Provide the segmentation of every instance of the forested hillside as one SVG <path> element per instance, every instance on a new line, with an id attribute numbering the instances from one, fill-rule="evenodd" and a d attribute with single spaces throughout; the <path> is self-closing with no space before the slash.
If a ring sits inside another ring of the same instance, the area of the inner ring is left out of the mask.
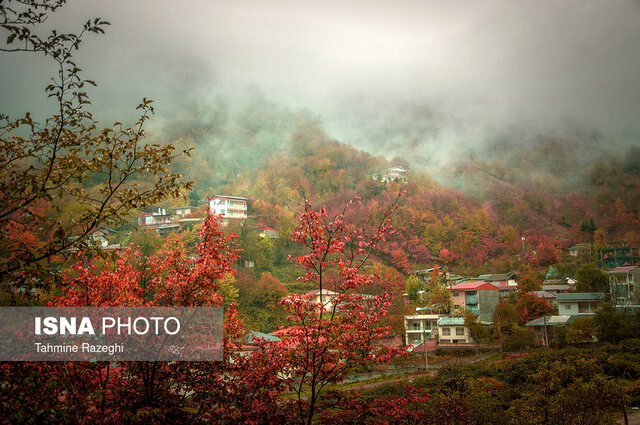
<path id="1" fill-rule="evenodd" d="M 640 243 L 639 196 L 640 150 L 636 147 L 603 156 L 606 141 L 598 133 L 574 132 L 565 137 L 551 136 L 525 139 L 516 151 L 513 141 L 489 142 L 481 155 L 465 158 L 451 158 L 446 164 L 430 169 L 416 169 L 411 158 L 381 158 L 337 141 L 324 131 L 319 120 L 305 113 L 295 114 L 265 102 L 255 102 L 241 110 L 231 111 L 223 107 L 212 112 L 209 124 L 202 118 L 184 121 L 179 129 L 167 134 L 163 139 L 179 147 L 195 146 L 192 159 L 176 163 L 175 168 L 195 183 L 191 202 L 217 193 L 250 198 L 250 213 L 261 223 L 278 228 L 285 239 L 293 227 L 295 215 L 305 197 L 334 209 L 357 196 L 362 197 L 362 204 L 353 209 L 351 218 L 357 225 L 371 221 L 382 205 L 389 202 L 402 190 L 401 206 L 394 219 L 399 235 L 381 256 L 400 270 L 428 265 L 436 260 L 470 272 L 499 269 L 520 268 L 519 259 L 531 266 L 546 266 L 557 261 L 560 250 L 578 242 L 626 239 L 631 244 Z M 374 174 L 388 167 L 399 165 L 410 169 L 409 184 L 383 184 L 371 179 Z M 593 218 L 596 230 L 586 233 L 582 224 Z"/>

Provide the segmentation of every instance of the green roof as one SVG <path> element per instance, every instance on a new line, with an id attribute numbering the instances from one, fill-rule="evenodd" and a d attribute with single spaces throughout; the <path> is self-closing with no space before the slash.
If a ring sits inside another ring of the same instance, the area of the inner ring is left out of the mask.
<path id="1" fill-rule="evenodd" d="M 464 326 L 466 320 L 462 317 L 443 317 L 438 320 L 438 326 L 445 326 L 449 325 Z"/>
<path id="2" fill-rule="evenodd" d="M 556 302 L 578 301 L 582 301 L 605 300 L 605 293 L 559 293 L 556 298 Z"/>
<path id="3" fill-rule="evenodd" d="M 280 341 L 280 340 L 281 339 L 276 336 L 264 333 L 254 331 L 250 331 L 247 335 L 247 340 L 248 344 L 257 343 L 259 339 L 264 339 L 264 340 L 273 342 Z"/>
<path id="4" fill-rule="evenodd" d="M 558 316 L 545 316 L 532 320 L 525 324 L 525 326 L 530 327 L 546 326 L 565 325 L 570 324 L 574 316 L 564 315 Z"/>

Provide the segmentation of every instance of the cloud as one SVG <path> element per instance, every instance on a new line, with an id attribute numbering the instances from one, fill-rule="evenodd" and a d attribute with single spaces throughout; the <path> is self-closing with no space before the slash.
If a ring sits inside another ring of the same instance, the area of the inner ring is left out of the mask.
<path id="1" fill-rule="evenodd" d="M 340 140 L 384 154 L 402 153 L 420 158 L 435 158 L 477 145 L 515 126 L 537 132 L 556 130 L 567 124 L 599 129 L 617 137 L 633 138 L 640 130 L 640 30 L 640 8 L 638 2 L 530 1 L 391 1 L 369 0 L 307 2 L 290 0 L 258 1 L 156 1 L 74 1 L 51 24 L 75 28 L 87 17 L 101 16 L 113 23 L 105 37 L 89 37 L 77 59 L 87 75 L 99 81 L 100 87 L 93 92 L 93 104 L 108 120 L 122 118 L 144 96 L 156 99 L 158 114 L 174 117 L 191 109 L 201 112 L 221 97 L 240 106 L 257 93 L 275 103 L 294 110 L 306 109 L 320 115 L 329 133 Z M 2 97 L 2 110 L 28 106 L 39 95 L 41 87 L 31 82 L 42 81 L 43 88 L 50 71 L 28 68 L 25 61 L 4 61 L 0 84 L 8 95 Z"/>

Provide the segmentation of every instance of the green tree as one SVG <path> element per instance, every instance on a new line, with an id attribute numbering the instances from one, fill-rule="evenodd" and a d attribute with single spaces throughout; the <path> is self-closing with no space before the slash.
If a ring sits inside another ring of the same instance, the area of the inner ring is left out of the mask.
<path id="1" fill-rule="evenodd" d="M 600 269 L 593 263 L 589 263 L 582 266 L 577 270 L 576 275 L 577 282 L 576 285 L 576 290 L 584 292 L 601 292 L 609 295 L 609 279 L 607 274 Z"/>
<path id="2" fill-rule="evenodd" d="M 507 412 L 511 424 L 534 425 L 590 424 L 604 425 L 617 423 L 614 414 L 618 412 L 624 395 L 620 384 L 604 375 L 600 367 L 594 359 L 576 358 L 571 362 L 565 361 L 541 362 L 527 380 L 528 384 L 521 397 L 513 402 Z"/>
<path id="3" fill-rule="evenodd" d="M 589 241 L 593 242 L 593 236 L 595 232 L 597 229 L 597 227 L 593 219 L 583 221 L 580 227 L 580 231 L 589 235 Z"/>
<path id="4" fill-rule="evenodd" d="M 192 184 L 181 181 L 180 175 L 168 172 L 168 167 L 178 154 L 188 155 L 189 149 L 177 154 L 171 145 L 162 146 L 144 143 L 145 134 L 144 127 L 153 112 L 152 102 L 144 98 L 137 108 L 142 115 L 131 128 L 117 122 L 109 127 L 101 127 L 87 108 L 90 103 L 86 88 L 96 83 L 84 78 L 72 55 L 88 34 L 102 34 L 109 23 L 99 18 L 87 21 L 76 34 L 47 30 L 44 24 L 50 16 L 63 8 L 65 0 L 9 0 L 0 5 L 0 52 L 28 52 L 46 57 L 55 66 L 54 75 L 42 98 L 53 103 L 55 113 L 43 121 L 38 121 L 28 112 L 18 119 L 0 113 L 0 241 L 0 281 L 6 285 L 43 285 L 52 279 L 43 264 L 55 257 L 68 253 L 70 248 L 84 248 L 90 233 L 101 225 L 124 223 L 131 210 L 151 205 L 169 196 L 180 196 L 182 191 L 190 188 Z M 79 206 L 73 220 L 61 221 L 58 214 L 71 202 Z M 37 272 L 41 272 L 41 279 L 22 279 Z"/>
<path id="5" fill-rule="evenodd" d="M 408 297 L 411 302 L 417 303 L 420 301 L 419 292 L 421 287 L 419 279 L 414 275 L 412 275 L 407 278 L 406 283 L 406 292 Z"/>
<path id="6" fill-rule="evenodd" d="M 599 340 L 609 342 L 615 344 L 626 338 L 637 338 L 639 335 L 640 324 L 637 318 L 618 311 L 611 303 L 605 303 L 602 308 L 595 312 L 594 323 L 597 335 Z"/>
<path id="7" fill-rule="evenodd" d="M 590 317 L 576 317 L 569 326 L 566 338 L 569 343 L 589 342 L 593 341 L 593 338 L 596 334 L 594 319 Z"/>

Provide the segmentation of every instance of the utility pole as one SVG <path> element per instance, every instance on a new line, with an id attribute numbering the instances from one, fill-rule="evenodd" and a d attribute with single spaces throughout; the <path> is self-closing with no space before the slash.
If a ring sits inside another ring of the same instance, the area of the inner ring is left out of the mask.
<path id="1" fill-rule="evenodd" d="M 427 340 L 426 325 L 427 324 L 429 319 L 425 319 L 425 323 L 423 327 L 423 344 L 425 355 L 425 368 L 428 372 L 428 366 L 429 368 L 428 361 Z"/>

